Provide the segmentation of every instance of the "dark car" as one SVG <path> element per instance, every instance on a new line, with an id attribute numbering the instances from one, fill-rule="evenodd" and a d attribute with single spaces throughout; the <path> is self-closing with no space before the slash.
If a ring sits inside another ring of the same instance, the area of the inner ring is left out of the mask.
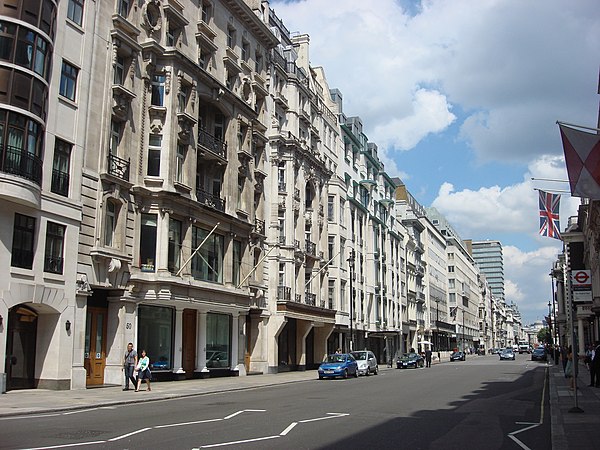
<path id="1" fill-rule="evenodd" d="M 422 356 L 415 352 L 411 352 L 401 356 L 397 358 L 396 364 L 398 369 L 409 368 L 413 368 L 424 367 L 424 360 Z"/>
<path id="2" fill-rule="evenodd" d="M 450 356 L 450 360 L 451 362 L 456 361 L 464 361 L 466 360 L 466 356 L 464 352 L 460 351 L 455 351 L 457 352 L 453 352 Z"/>
<path id="3" fill-rule="evenodd" d="M 547 361 L 547 355 L 545 349 L 542 347 L 537 347 L 539 348 L 534 349 L 531 355 L 531 360 L 534 361 Z"/>
<path id="4" fill-rule="evenodd" d="M 350 354 L 332 354 L 327 356 L 318 369 L 319 380 L 327 377 L 332 378 L 339 377 L 346 378 L 350 375 L 358 378 L 358 365 L 354 357 Z"/>
<path id="5" fill-rule="evenodd" d="M 505 348 L 500 352 L 499 359 L 502 360 L 515 360 L 515 354 L 512 348 Z"/>

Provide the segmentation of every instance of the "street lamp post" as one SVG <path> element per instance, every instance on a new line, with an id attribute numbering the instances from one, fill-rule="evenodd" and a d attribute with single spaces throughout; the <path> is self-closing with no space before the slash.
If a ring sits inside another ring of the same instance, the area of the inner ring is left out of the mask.
<path id="1" fill-rule="evenodd" d="M 465 317 L 465 311 L 463 307 L 462 314 L 462 351 L 466 353 L 465 350 L 465 327 L 464 323 Z"/>
<path id="2" fill-rule="evenodd" d="M 440 359 L 440 353 L 439 340 L 440 342 L 439 335 L 439 304 L 440 300 L 441 299 L 437 298 L 435 299 L 436 305 L 436 337 L 435 342 L 436 348 L 438 355 L 438 362 Z"/>
<path id="3" fill-rule="evenodd" d="M 554 345 L 553 339 L 552 328 L 552 321 L 551 316 L 552 318 L 551 307 L 551 303 L 549 300 L 548 305 L 548 333 L 549 335 L 548 340 L 548 344 L 550 344 Z"/>
<path id="4" fill-rule="evenodd" d="M 353 351 L 353 324 L 354 308 L 353 281 L 354 271 L 355 253 L 353 249 L 350 251 L 350 255 L 348 259 L 350 274 L 350 323 L 349 321 L 350 329 L 350 339 L 349 343 L 350 351 Z"/>

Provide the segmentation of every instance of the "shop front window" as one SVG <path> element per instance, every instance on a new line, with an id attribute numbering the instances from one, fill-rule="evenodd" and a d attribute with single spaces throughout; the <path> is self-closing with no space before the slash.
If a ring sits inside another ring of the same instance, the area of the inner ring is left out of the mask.
<path id="1" fill-rule="evenodd" d="M 229 315 L 217 314 L 207 313 L 206 332 L 206 367 L 215 369 L 222 368 L 230 368 L 230 349 L 231 323 Z"/>
<path id="2" fill-rule="evenodd" d="M 173 346 L 174 312 L 173 308 L 140 305 L 138 309 L 138 333 L 137 350 L 139 355 L 144 348 L 150 360 L 151 369 L 156 370 L 166 370 L 172 368 L 173 354 Z"/>

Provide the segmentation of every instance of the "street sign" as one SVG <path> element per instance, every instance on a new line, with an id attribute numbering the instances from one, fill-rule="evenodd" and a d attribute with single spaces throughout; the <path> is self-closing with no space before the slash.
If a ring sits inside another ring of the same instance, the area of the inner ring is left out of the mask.
<path id="1" fill-rule="evenodd" d="M 572 278 L 572 284 L 573 288 L 591 288 L 591 270 L 571 270 Z"/>
<path id="2" fill-rule="evenodd" d="M 573 302 L 577 303 L 592 302 L 591 275 L 591 270 L 571 270 L 571 278 L 572 294 Z"/>

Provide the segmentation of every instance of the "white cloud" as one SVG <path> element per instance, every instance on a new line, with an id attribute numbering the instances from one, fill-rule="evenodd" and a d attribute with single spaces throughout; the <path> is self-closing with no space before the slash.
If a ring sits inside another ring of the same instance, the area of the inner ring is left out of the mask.
<path id="1" fill-rule="evenodd" d="M 556 259 L 560 250 L 555 247 L 546 246 L 530 252 L 524 252 L 513 246 L 504 246 L 503 250 L 505 273 L 505 289 L 507 301 L 517 303 L 523 319 L 527 323 L 543 318 L 543 314 L 547 309 L 547 303 L 552 297 L 552 287 L 549 275 L 553 263 Z"/>
<path id="2" fill-rule="evenodd" d="M 526 234 L 537 239 L 539 229 L 538 194 L 535 188 L 549 190 L 568 189 L 568 184 L 545 181 L 532 180 L 531 178 L 566 180 L 566 172 L 562 158 L 545 155 L 531 162 L 528 170 L 525 174 L 522 182 L 509 186 L 502 187 L 498 186 L 482 187 L 477 190 L 468 190 L 456 191 L 453 185 L 446 182 L 440 188 L 437 197 L 431 205 L 438 209 L 463 237 L 490 236 L 500 233 L 517 233 Z M 565 228 L 569 216 L 576 215 L 579 200 L 564 194 L 561 199 L 561 230 Z M 548 241 L 546 237 L 539 237 L 540 242 Z"/>
<path id="3" fill-rule="evenodd" d="M 311 64 L 324 66 L 329 83 L 344 93 L 346 115 L 361 115 L 369 139 L 384 148 L 383 142 L 401 149 L 412 148 L 429 134 L 443 131 L 454 119 L 452 111 L 458 107 L 467 114 L 460 135 L 481 161 L 499 160 L 525 162 L 543 154 L 559 154 L 561 149 L 555 121 L 559 119 L 584 124 L 594 124 L 597 112 L 597 60 L 588 56 L 597 54 L 597 44 L 600 40 L 600 13 L 595 0 L 547 0 L 542 6 L 536 2 L 484 0 L 430 0 L 421 2 L 420 8 L 402 9 L 402 1 L 380 0 L 374 3 L 357 0 L 334 2 L 327 0 L 308 0 L 282 3 L 274 0 L 270 3 L 290 30 L 308 33 L 311 38 Z"/>

